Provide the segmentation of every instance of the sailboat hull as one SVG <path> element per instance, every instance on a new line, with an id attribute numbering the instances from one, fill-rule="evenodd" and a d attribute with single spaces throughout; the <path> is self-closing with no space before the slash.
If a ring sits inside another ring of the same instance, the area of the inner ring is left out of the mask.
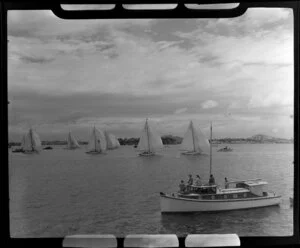
<path id="1" fill-rule="evenodd" d="M 187 155 L 201 155 L 201 153 L 196 151 L 185 151 L 187 152 L 183 152 L 180 154 Z"/>
<path id="2" fill-rule="evenodd" d="M 139 156 L 145 156 L 146 157 L 153 156 L 156 154 L 153 152 L 142 152 L 144 153 L 140 153 Z"/>
<path id="3" fill-rule="evenodd" d="M 88 151 L 85 153 L 90 154 L 94 155 L 93 154 L 95 155 L 100 154 L 105 154 L 101 151 Z"/>
<path id="4" fill-rule="evenodd" d="M 161 192 L 160 197 L 160 205 L 162 213 L 171 212 L 203 212 L 220 211 L 224 211 L 244 209 L 263 207 L 276 205 L 280 205 L 280 196 L 274 196 L 256 197 L 249 199 L 237 199 L 231 200 L 233 199 L 221 200 L 211 200 L 189 199 L 183 198 L 165 194 Z"/>

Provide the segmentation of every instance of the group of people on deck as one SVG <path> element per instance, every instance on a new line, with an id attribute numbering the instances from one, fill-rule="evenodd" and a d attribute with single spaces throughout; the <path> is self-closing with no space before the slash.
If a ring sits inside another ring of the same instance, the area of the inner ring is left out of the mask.
<path id="1" fill-rule="evenodd" d="M 195 183 L 194 184 L 194 180 L 191 174 L 190 174 L 186 185 L 182 179 L 181 182 L 179 185 L 179 192 L 183 193 L 188 192 L 191 190 L 191 186 L 207 186 L 216 185 L 215 179 L 213 175 L 211 173 L 208 184 L 203 184 L 199 175 L 196 175 Z M 226 190 L 229 186 L 229 182 L 226 176 L 225 178 L 225 183 L 224 181 L 225 187 Z"/>
<path id="2" fill-rule="evenodd" d="M 191 174 L 190 174 L 186 185 L 182 179 L 181 182 L 179 185 L 179 191 L 183 193 L 184 192 L 190 191 L 192 185 L 193 186 L 201 186 L 205 185 L 203 184 L 199 175 L 196 175 L 195 183 L 194 184 L 194 180 Z M 209 180 L 208 185 L 215 185 L 215 179 L 213 175 L 211 173 Z"/>

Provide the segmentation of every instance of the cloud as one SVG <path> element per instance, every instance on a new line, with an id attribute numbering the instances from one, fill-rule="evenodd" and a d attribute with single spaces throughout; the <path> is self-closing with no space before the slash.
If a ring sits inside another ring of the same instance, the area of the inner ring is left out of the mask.
<path id="1" fill-rule="evenodd" d="M 21 54 L 20 59 L 26 63 L 28 62 L 31 63 L 42 63 L 40 64 L 47 63 L 51 62 L 56 59 L 54 57 L 50 57 L 34 56 L 30 56 L 22 55 Z"/>
<path id="2" fill-rule="evenodd" d="M 290 94 L 290 97 L 286 97 L 281 94 L 277 92 L 272 92 L 268 94 L 267 94 L 264 96 L 259 96 L 261 95 L 251 97 L 251 98 L 248 105 L 249 108 L 268 107 L 272 106 L 291 105 L 293 104 L 293 99 Z"/>
<path id="3" fill-rule="evenodd" d="M 179 108 L 181 109 L 176 109 L 174 112 L 174 114 L 179 114 L 183 113 L 187 111 L 187 108 Z"/>
<path id="4" fill-rule="evenodd" d="M 208 109 L 213 108 L 219 105 L 218 104 L 216 101 L 210 100 L 206 100 L 208 101 L 203 102 L 201 105 L 203 109 Z"/>
<path id="5" fill-rule="evenodd" d="M 105 19 L 101 20 L 82 20 L 78 21 L 61 19 L 57 17 L 49 10 L 28 10 L 26 11 L 12 10 L 8 12 L 8 35 L 15 37 L 23 37 L 30 38 L 47 39 L 62 35 L 67 38 L 79 36 L 91 36 L 99 31 L 99 29 L 122 29 L 134 26 L 143 28 L 147 27 L 156 21 L 152 19 L 143 19 L 136 21 L 133 19 L 127 19 L 117 20 L 119 19 L 109 20 Z M 75 21 L 77 25 L 73 25 Z"/>
<path id="6" fill-rule="evenodd" d="M 128 132 L 133 134 L 146 117 L 155 118 L 165 132 L 180 132 L 186 128 L 189 119 L 195 119 L 200 124 L 205 126 L 208 121 L 217 119 L 225 127 L 235 127 L 242 132 L 248 120 L 266 128 L 265 117 L 267 112 L 281 117 L 286 107 L 290 107 L 288 114 L 293 112 L 293 39 L 291 11 L 274 11 L 279 15 L 274 15 L 268 10 L 255 9 L 256 14 L 249 12 L 238 18 L 210 20 L 89 20 L 70 21 L 57 18 L 49 11 L 9 11 L 8 16 L 9 50 L 8 87 L 10 96 L 16 97 L 12 101 L 13 117 L 10 123 L 14 123 L 16 128 L 23 123 L 35 122 L 47 129 L 64 130 L 64 124 L 77 126 L 83 131 L 86 125 L 96 121 L 120 133 Z M 234 112 L 230 118 L 223 113 Z M 283 124 L 287 128 L 291 128 L 290 124 Z M 236 125 L 230 122 L 237 121 Z"/>
<path id="7" fill-rule="evenodd" d="M 247 21 L 251 23 L 248 25 L 261 26 L 265 24 L 272 23 L 287 19 L 290 15 L 292 11 L 282 8 L 269 8 L 251 9 L 251 8 L 246 12 L 245 21 Z"/>

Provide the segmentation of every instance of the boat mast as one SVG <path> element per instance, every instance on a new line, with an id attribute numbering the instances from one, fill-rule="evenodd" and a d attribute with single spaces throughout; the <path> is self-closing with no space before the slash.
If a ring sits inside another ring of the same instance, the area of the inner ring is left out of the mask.
<path id="1" fill-rule="evenodd" d="M 146 128 L 147 138 L 148 148 L 148 152 L 150 152 L 150 145 L 149 138 L 148 125 L 148 118 L 146 118 Z"/>
<path id="2" fill-rule="evenodd" d="M 30 131 L 28 132 L 30 132 L 30 136 L 31 146 L 32 151 L 34 151 L 33 137 L 32 133 L 32 129 L 30 127 Z"/>
<path id="3" fill-rule="evenodd" d="M 97 143 L 96 134 L 96 130 L 94 125 L 94 139 L 95 143 L 94 141 L 95 145 L 95 153 L 97 151 L 96 148 L 96 141 Z"/>
<path id="4" fill-rule="evenodd" d="M 212 123 L 211 121 L 210 134 L 210 176 L 212 173 Z"/>

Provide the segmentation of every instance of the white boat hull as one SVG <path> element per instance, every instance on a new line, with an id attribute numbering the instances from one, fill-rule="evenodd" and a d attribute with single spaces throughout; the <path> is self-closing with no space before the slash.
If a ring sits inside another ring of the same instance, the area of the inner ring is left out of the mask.
<path id="1" fill-rule="evenodd" d="M 255 208 L 276 205 L 280 204 L 280 196 L 271 196 L 250 198 L 242 199 L 210 200 L 188 199 L 178 197 L 174 197 L 170 195 L 163 195 L 161 194 L 160 198 L 161 212 L 203 212 L 218 211 L 235 210 L 242 209 Z"/>

